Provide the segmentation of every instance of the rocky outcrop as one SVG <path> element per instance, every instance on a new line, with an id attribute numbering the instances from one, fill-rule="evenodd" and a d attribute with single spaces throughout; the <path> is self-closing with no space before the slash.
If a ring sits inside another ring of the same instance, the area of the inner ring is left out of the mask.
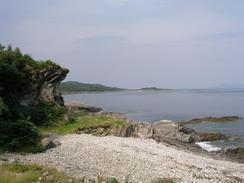
<path id="1" fill-rule="evenodd" d="M 54 135 L 55 134 L 44 133 L 43 135 L 42 133 L 42 137 L 41 144 L 43 149 L 46 150 L 57 147 L 57 146 L 61 145 L 60 141 L 58 140 L 58 136 Z"/>
<path id="2" fill-rule="evenodd" d="M 101 108 L 84 104 L 78 103 L 69 103 L 65 105 L 69 108 L 69 110 L 77 113 L 82 112 L 86 112 L 92 115 L 101 115 L 108 116 L 116 120 L 120 120 L 125 122 L 125 124 L 120 126 L 111 124 L 107 125 L 98 126 L 90 128 L 82 129 L 78 129 L 74 132 L 78 134 L 83 133 L 92 134 L 98 136 L 103 136 L 112 135 L 122 137 L 150 138 L 154 139 L 159 142 L 168 142 L 175 141 L 187 143 L 192 143 L 200 140 L 200 136 L 192 129 L 185 127 L 179 123 L 174 122 L 169 120 L 162 120 L 158 122 L 152 123 L 145 123 L 133 120 L 130 120 L 123 115 L 119 113 L 103 112 Z"/>
<path id="3" fill-rule="evenodd" d="M 102 108 L 94 106 L 91 106 L 86 104 L 74 102 L 70 102 L 72 103 L 66 103 L 65 106 L 68 107 L 69 111 L 72 111 L 76 113 L 83 112 L 91 113 L 92 114 L 102 112 Z"/>
<path id="4" fill-rule="evenodd" d="M 211 123 L 209 122 L 220 123 L 226 122 L 237 121 L 243 119 L 242 117 L 238 116 L 225 116 L 221 117 L 212 117 L 198 118 L 192 119 L 188 121 L 185 121 L 179 122 L 183 125 L 195 124 L 204 123 Z"/>
<path id="5" fill-rule="evenodd" d="M 193 130 L 182 126 L 178 124 L 171 121 L 163 120 L 161 121 L 153 124 L 147 123 L 129 121 L 128 120 L 126 125 L 116 126 L 117 125 L 101 126 L 95 128 L 81 129 L 76 130 L 75 132 L 79 134 L 82 133 L 92 134 L 98 136 L 103 136 L 112 135 L 120 137 L 126 137 L 145 138 L 149 138 L 154 139 L 159 142 L 172 142 L 172 141 L 176 142 L 191 143 L 195 142 L 199 140 L 199 135 Z"/>
<path id="6" fill-rule="evenodd" d="M 31 82 L 30 91 L 29 93 L 24 96 L 20 103 L 24 106 L 34 105 L 38 103 L 41 100 L 52 100 L 59 104 L 60 105 L 64 105 L 64 101 L 59 89 L 60 83 L 63 79 L 64 80 L 66 76 L 69 71 L 68 69 L 65 69 L 58 66 L 50 66 L 45 68 L 34 73 L 33 73 Z"/>
<path id="7" fill-rule="evenodd" d="M 243 158 L 244 154 L 244 148 L 242 147 L 225 147 L 223 151 L 224 153 L 225 154 L 235 156 L 242 156 Z"/>
<path id="8" fill-rule="evenodd" d="M 182 142 L 191 143 L 196 142 L 199 138 L 198 134 L 193 130 L 185 127 L 181 125 L 171 121 L 166 120 L 162 120 L 152 125 L 153 131 L 154 131 L 153 138 L 159 141 L 167 141 L 176 140 Z"/>
<path id="9" fill-rule="evenodd" d="M 47 138 L 43 138 L 41 141 L 41 144 L 44 150 L 46 150 L 57 147 L 58 146 L 62 144 L 57 140 L 46 137 Z"/>
<path id="10" fill-rule="evenodd" d="M 213 141 L 222 140 L 226 140 L 229 138 L 225 135 L 220 133 L 216 133 L 210 132 L 212 133 L 199 133 L 199 137 L 200 137 L 198 141 Z"/>

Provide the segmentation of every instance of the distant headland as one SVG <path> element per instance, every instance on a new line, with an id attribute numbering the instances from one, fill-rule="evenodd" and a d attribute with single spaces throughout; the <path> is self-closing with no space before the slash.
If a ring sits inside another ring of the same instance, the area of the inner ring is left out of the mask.
<path id="1" fill-rule="evenodd" d="M 146 87 L 138 89 L 130 89 L 115 87 L 107 86 L 100 84 L 95 84 L 83 83 L 76 81 L 65 81 L 67 82 L 62 82 L 60 86 L 60 89 L 62 93 L 74 93 L 91 92 L 110 92 L 127 91 L 136 91 L 140 90 L 145 91 L 157 91 L 168 90 L 172 90 L 170 89 L 166 89 L 154 87 Z"/>

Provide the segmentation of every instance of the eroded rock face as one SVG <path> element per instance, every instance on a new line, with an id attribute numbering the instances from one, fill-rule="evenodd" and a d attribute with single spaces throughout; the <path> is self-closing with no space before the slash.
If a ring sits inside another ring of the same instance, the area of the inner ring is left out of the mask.
<path id="1" fill-rule="evenodd" d="M 154 124 L 153 127 L 154 133 L 153 138 L 157 139 L 159 141 L 165 141 L 176 140 L 182 142 L 191 143 L 197 141 L 199 137 L 198 137 L 197 133 L 193 130 L 182 126 L 178 124 L 171 121 L 166 120 L 162 120 Z"/>
<path id="2" fill-rule="evenodd" d="M 52 100 L 59 104 L 59 105 L 64 105 L 64 101 L 59 89 L 60 83 L 63 79 L 64 80 L 69 70 L 60 67 L 56 67 L 52 66 L 54 67 L 48 67 L 39 71 L 38 72 L 38 73 L 33 74 L 33 78 L 32 79 L 30 92 L 26 95 L 24 97 L 21 101 L 20 104 L 26 106 L 31 105 L 35 105 L 38 101 L 43 100 Z"/>

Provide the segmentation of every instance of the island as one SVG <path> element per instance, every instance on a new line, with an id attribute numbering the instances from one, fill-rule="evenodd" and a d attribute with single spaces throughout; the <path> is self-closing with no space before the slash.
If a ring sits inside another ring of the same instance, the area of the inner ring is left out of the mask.
<path id="1" fill-rule="evenodd" d="M 60 86 L 60 89 L 62 93 L 73 93 L 90 92 L 99 92 L 116 91 L 122 91 L 126 89 L 124 89 L 115 87 L 111 87 L 100 84 L 93 84 L 83 83 L 75 81 L 65 81 L 67 82 L 62 82 Z"/>

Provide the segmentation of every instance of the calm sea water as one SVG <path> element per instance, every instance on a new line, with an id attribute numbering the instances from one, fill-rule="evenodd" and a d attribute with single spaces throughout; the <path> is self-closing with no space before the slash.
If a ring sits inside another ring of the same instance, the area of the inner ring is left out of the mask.
<path id="1" fill-rule="evenodd" d="M 67 102 L 74 101 L 78 101 L 93 105 L 102 107 L 105 111 L 118 112 L 124 113 L 127 116 L 132 119 L 150 122 L 154 122 L 163 119 L 168 119 L 176 121 L 187 120 L 194 118 L 207 117 L 211 116 L 218 117 L 229 115 L 236 115 L 244 117 L 244 90 L 173 90 L 171 91 L 129 91 L 105 93 L 92 93 L 70 94 L 64 95 L 65 101 Z M 191 125 L 196 131 L 207 132 L 211 131 L 220 132 L 229 135 L 244 136 L 244 119 L 236 122 L 222 123 L 212 123 L 196 125 Z"/>

